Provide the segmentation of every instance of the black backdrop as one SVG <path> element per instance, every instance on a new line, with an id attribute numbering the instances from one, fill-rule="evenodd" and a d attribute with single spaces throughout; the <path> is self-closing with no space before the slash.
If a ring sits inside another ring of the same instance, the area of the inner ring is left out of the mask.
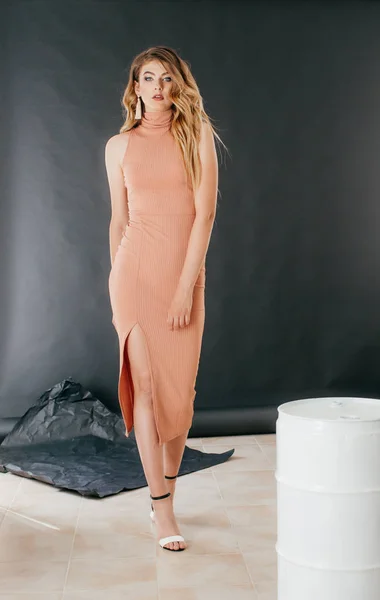
<path id="1" fill-rule="evenodd" d="M 1 133 L 0 142 L 1 198 L 1 268 L 0 419 L 21 416 L 43 391 L 69 375 L 93 391 L 111 408 L 117 410 L 118 347 L 108 298 L 110 205 L 103 158 L 105 141 L 121 126 L 120 99 L 132 56 L 150 46 L 162 43 L 176 48 L 191 65 L 208 111 L 230 151 L 230 158 L 221 152 L 218 210 L 206 263 L 206 322 L 198 377 L 193 435 L 273 431 L 278 403 L 310 395 L 363 395 L 377 397 L 380 392 L 379 240 L 380 144 L 380 5 L 375 2 L 233 2 L 32 1 L 1 1 Z"/>

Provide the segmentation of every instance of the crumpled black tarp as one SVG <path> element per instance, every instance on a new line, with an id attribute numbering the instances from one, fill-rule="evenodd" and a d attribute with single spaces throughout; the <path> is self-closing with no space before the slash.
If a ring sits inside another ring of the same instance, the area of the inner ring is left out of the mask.
<path id="1" fill-rule="evenodd" d="M 39 480 L 61 488 L 73 490 L 85 496 L 103 497 L 147 485 L 134 435 L 125 436 L 125 427 L 121 416 L 111 412 L 95 397 L 78 383 L 69 378 L 57 384 L 45 392 L 35 404 L 19 420 L 0 446 L 0 472 L 8 471 L 18 475 Z M 225 462 L 233 454 L 234 449 L 221 453 L 206 453 L 186 446 L 178 475 L 190 473 Z"/>

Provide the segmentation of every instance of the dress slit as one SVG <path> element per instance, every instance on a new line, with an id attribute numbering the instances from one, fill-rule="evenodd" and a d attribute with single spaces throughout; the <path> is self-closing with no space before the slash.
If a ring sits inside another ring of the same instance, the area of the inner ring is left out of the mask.
<path id="1" fill-rule="evenodd" d="M 157 433 L 159 440 L 159 446 L 163 443 L 159 432 L 158 421 L 158 417 L 156 407 L 156 392 L 151 359 L 151 355 L 145 332 L 140 323 L 136 321 L 124 336 L 120 344 L 120 365 L 118 389 L 121 410 L 126 429 L 126 436 L 127 438 L 134 424 L 134 389 L 127 346 L 127 341 L 130 334 L 137 324 L 139 326 L 144 339 L 145 350 L 149 369 L 152 394 L 152 401 L 154 417 Z"/>

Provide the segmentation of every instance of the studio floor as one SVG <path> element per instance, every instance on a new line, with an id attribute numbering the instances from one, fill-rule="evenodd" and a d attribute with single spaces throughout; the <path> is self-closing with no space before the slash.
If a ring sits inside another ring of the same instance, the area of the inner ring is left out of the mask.
<path id="1" fill-rule="evenodd" d="M 250 436 L 238 436 L 188 439 L 187 445 L 208 452 L 221 452 L 235 447 L 235 453 L 226 463 L 177 478 L 174 507 L 181 532 L 188 544 L 186 551 L 177 553 L 163 550 L 155 539 L 155 527 L 149 517 L 149 492 L 147 487 L 100 500 L 83 498 L 76 494 L 64 492 L 45 484 L 8 474 L 0 475 L 0 600 L 126 600 L 235 600 L 276 600 L 276 487 L 275 476 L 276 442 L 275 435 Z"/>

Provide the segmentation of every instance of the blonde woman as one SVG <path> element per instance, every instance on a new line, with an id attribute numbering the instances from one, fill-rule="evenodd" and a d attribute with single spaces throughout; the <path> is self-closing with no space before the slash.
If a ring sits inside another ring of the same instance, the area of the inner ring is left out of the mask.
<path id="1" fill-rule="evenodd" d="M 220 140 L 203 108 L 202 97 L 188 65 L 171 47 L 159 46 L 148 49 L 134 58 L 123 98 L 126 119 L 119 133 L 110 138 L 106 144 L 105 159 L 111 199 L 110 250 L 112 267 L 109 278 L 109 290 L 113 316 L 112 321 L 119 337 L 120 359 L 118 394 L 127 437 L 133 428 L 151 499 L 151 517 L 155 524 L 161 548 L 174 551 L 184 550 L 187 546 L 176 521 L 173 509 L 173 498 L 175 485 L 194 411 L 195 385 L 200 355 L 205 317 L 205 261 L 216 212 L 218 183 L 218 166 L 214 137 Z"/>

